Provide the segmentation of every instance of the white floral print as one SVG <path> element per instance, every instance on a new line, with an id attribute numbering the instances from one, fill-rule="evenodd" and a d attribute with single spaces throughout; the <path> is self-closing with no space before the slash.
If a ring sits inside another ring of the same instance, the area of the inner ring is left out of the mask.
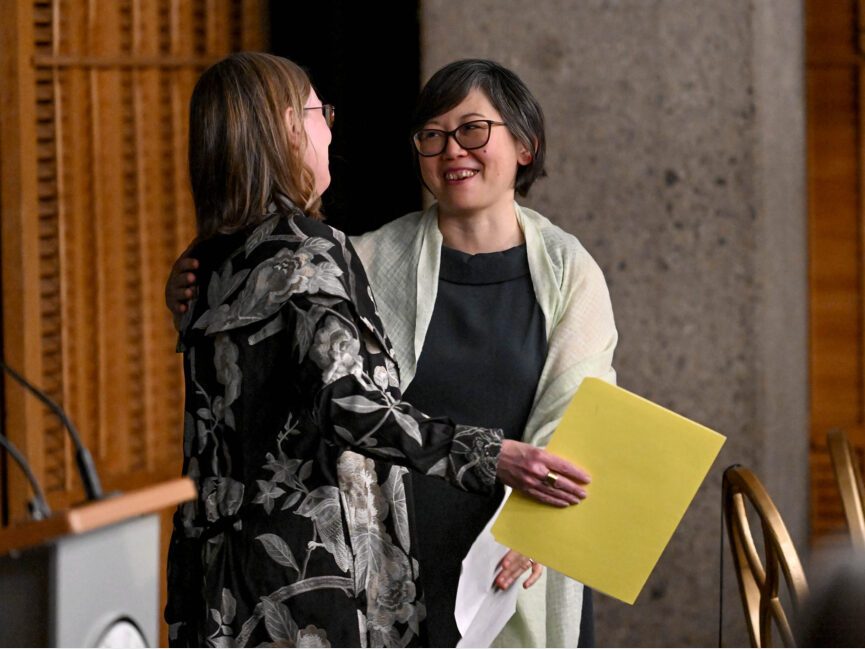
<path id="1" fill-rule="evenodd" d="M 363 370 L 360 354 L 360 344 L 353 332 L 336 317 L 328 316 L 324 321 L 324 326 L 320 327 L 315 335 L 313 346 L 310 350 L 310 357 L 322 371 L 324 383 L 329 384 L 347 375 L 360 376 Z"/>
<path id="2" fill-rule="evenodd" d="M 178 508 L 169 555 L 169 598 L 166 610 L 173 645 L 210 646 L 408 646 L 421 642 L 425 610 L 413 548 L 403 477 L 408 469 L 394 463 L 442 476 L 457 487 L 486 493 L 492 490 L 501 432 L 456 426 L 445 420 L 430 419 L 400 400 L 399 377 L 361 266 L 346 239 L 322 224 L 294 213 L 268 216 L 255 230 L 203 242 L 194 254 L 201 262 L 203 283 L 181 336 L 186 382 L 184 470 L 199 486 L 198 500 Z"/>

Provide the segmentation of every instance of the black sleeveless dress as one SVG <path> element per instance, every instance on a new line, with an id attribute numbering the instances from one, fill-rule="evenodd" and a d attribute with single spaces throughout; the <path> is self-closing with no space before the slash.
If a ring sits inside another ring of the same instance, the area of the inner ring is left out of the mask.
<path id="1" fill-rule="evenodd" d="M 443 415 L 472 424 L 503 429 L 506 438 L 521 440 L 547 353 L 544 316 L 537 302 L 529 270 L 525 244 L 503 252 L 470 255 L 443 246 L 436 304 L 414 378 L 403 397 L 431 415 Z M 421 476 L 410 476 L 416 515 L 417 550 L 427 609 L 428 646 L 454 647 L 460 638 L 453 614 L 461 563 L 476 538 L 500 504 L 504 491 L 500 488 L 492 497 L 463 493 Z"/>

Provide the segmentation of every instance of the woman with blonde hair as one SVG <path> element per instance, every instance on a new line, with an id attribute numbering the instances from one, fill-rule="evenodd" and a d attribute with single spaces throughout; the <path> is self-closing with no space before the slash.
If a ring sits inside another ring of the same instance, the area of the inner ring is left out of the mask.
<path id="1" fill-rule="evenodd" d="M 465 490 L 489 494 L 497 478 L 547 503 L 564 506 L 581 500 L 588 477 L 568 462 L 525 444 L 502 438 L 501 430 L 453 424 L 449 418 L 429 418 L 401 399 L 394 349 L 384 332 L 363 268 L 346 236 L 318 220 L 319 197 L 329 184 L 328 149 L 334 109 L 319 100 L 304 71 L 289 61 L 262 53 L 232 54 L 203 73 L 190 103 L 189 163 L 199 236 L 190 254 L 197 259 L 200 288 L 180 323 L 186 390 L 183 471 L 199 485 L 198 499 L 177 509 L 169 554 L 167 619 L 172 645 L 406 646 L 419 643 L 424 610 L 403 483 L 407 467 Z M 560 476 L 554 485 L 543 479 L 551 471 Z"/>

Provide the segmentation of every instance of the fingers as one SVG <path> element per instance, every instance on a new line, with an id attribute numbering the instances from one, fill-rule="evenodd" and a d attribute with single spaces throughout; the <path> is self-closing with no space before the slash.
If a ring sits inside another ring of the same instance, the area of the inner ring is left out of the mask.
<path id="1" fill-rule="evenodd" d="M 540 449 L 524 443 L 506 439 L 503 443 L 497 466 L 497 476 L 505 483 L 546 504 L 561 507 L 576 504 L 588 496 L 586 488 L 591 479 L 586 471 L 561 458 Z"/>
<path id="2" fill-rule="evenodd" d="M 196 275 L 191 272 L 181 272 L 179 273 L 172 273 L 169 279 L 169 286 L 171 290 L 180 294 L 188 294 L 187 297 L 192 297 L 194 288 L 196 284 Z"/>
<path id="3" fill-rule="evenodd" d="M 532 562 L 531 567 L 531 574 L 523 584 L 523 588 L 527 589 L 533 586 L 540 578 L 543 572 L 543 566 L 536 562 Z"/>
<path id="4" fill-rule="evenodd" d="M 557 476 L 552 485 L 548 484 L 547 475 L 551 472 L 549 471 L 544 474 L 544 478 L 540 481 L 546 486 L 549 486 L 555 492 L 559 492 L 559 496 L 572 496 L 578 502 L 585 499 L 588 494 L 587 489 L 583 486 L 577 483 L 573 482 L 563 475 L 552 471 L 553 474 Z"/>
<path id="5" fill-rule="evenodd" d="M 574 504 L 585 499 L 589 495 L 586 487 L 591 481 L 591 476 L 585 470 L 574 465 L 568 461 L 545 451 L 540 450 L 540 461 L 543 466 L 543 474 L 540 478 L 540 482 L 545 486 L 553 490 L 558 498 L 565 499 Z"/>
<path id="6" fill-rule="evenodd" d="M 199 266 L 199 261 L 195 258 L 185 256 L 187 251 L 184 251 L 183 255 L 176 260 L 173 265 L 169 277 L 166 288 L 166 294 L 170 291 L 177 292 L 194 286 L 196 282 L 196 276 L 193 271 L 197 270 Z M 186 298 L 191 298 L 193 294 L 191 292 Z M 183 294 L 178 292 L 178 296 Z"/>
<path id="7" fill-rule="evenodd" d="M 189 271 L 198 267 L 198 260 L 190 258 L 180 258 L 175 263 L 165 289 L 165 297 L 166 305 L 173 314 L 178 315 L 185 313 L 188 309 L 188 302 L 197 295 L 196 274 Z"/>
<path id="8" fill-rule="evenodd" d="M 511 549 L 502 559 L 498 565 L 502 568 L 496 577 L 493 585 L 503 590 L 510 588 L 520 575 L 532 567 L 532 561 L 520 553 Z M 533 570 L 532 576 L 535 574 Z"/>
<path id="9" fill-rule="evenodd" d="M 535 483 L 526 486 L 534 487 L 541 492 L 558 501 L 564 501 L 568 504 L 576 504 L 587 497 L 588 493 L 585 486 L 590 479 L 586 471 L 576 470 L 581 475 L 576 482 L 571 476 L 576 468 L 568 462 L 546 452 L 540 449 L 536 449 L 538 456 L 531 468 L 531 481 Z M 569 469 L 571 473 L 566 473 L 563 469 Z"/>
<path id="10" fill-rule="evenodd" d="M 574 465 L 570 462 L 562 458 L 545 451 L 540 451 L 544 454 L 543 460 L 548 469 L 556 473 L 561 476 L 566 476 L 573 481 L 586 485 L 591 482 L 591 476 L 584 470 Z"/>
<path id="11" fill-rule="evenodd" d="M 193 271 L 199 269 L 199 261 L 195 258 L 187 256 L 197 241 L 193 240 L 190 244 L 181 254 L 172 266 L 171 271 L 165 286 L 164 294 L 166 307 L 171 311 L 174 326 L 179 332 L 181 320 L 181 316 L 187 312 L 189 308 L 188 304 L 197 294 L 196 275 Z"/>
<path id="12" fill-rule="evenodd" d="M 188 307 L 188 302 L 196 296 L 197 292 L 197 286 L 188 287 L 187 285 L 182 287 L 169 287 L 166 291 L 166 304 L 171 311 L 175 313 L 184 313 Z"/>
<path id="13" fill-rule="evenodd" d="M 181 283 L 180 279 L 170 283 L 166 291 L 166 296 L 174 300 L 187 301 L 193 298 L 197 292 L 197 287 L 194 283 L 194 278 L 191 284 L 188 279 L 183 279 Z"/>
<path id="14" fill-rule="evenodd" d="M 580 503 L 576 497 L 563 494 L 559 495 L 555 491 L 548 488 L 543 489 L 536 487 L 532 487 L 525 490 L 524 493 L 534 499 L 542 503 L 562 508 Z"/>
<path id="15" fill-rule="evenodd" d="M 194 270 L 199 267 L 199 263 L 197 259 L 192 257 L 182 256 L 175 261 L 172 271 L 174 273 L 181 273 Z"/>

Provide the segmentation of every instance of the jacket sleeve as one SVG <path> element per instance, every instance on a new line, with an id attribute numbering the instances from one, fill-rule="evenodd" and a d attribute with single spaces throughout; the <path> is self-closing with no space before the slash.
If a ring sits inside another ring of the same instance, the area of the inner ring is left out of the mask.
<path id="1" fill-rule="evenodd" d="M 428 475 L 437 476 L 464 490 L 491 494 L 494 487 L 496 466 L 501 447 L 502 431 L 471 426 L 456 425 L 446 418 L 430 418 L 401 399 L 397 369 L 374 330 L 364 322 L 350 302 L 305 294 L 291 299 L 282 313 L 286 320 L 285 331 L 293 340 L 304 399 L 313 404 L 313 415 L 323 435 L 334 443 L 372 457 L 403 465 Z"/>

